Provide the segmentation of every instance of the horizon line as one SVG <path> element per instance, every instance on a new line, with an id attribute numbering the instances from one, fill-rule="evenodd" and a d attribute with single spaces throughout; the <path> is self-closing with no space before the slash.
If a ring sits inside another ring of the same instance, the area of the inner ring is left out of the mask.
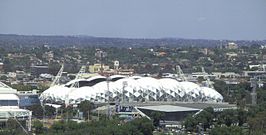
<path id="1" fill-rule="evenodd" d="M 6 33 L 0 33 L 0 35 L 6 35 L 23 36 L 45 36 L 49 37 L 50 35 L 50 37 L 54 36 L 69 37 L 84 37 L 101 38 L 108 38 L 112 39 L 110 38 L 127 39 L 145 39 L 149 40 L 150 38 L 150 40 L 163 39 L 174 39 L 179 40 L 177 39 L 192 40 L 211 40 L 218 41 L 216 40 L 225 41 L 266 41 L 266 39 L 216 39 L 200 38 L 191 38 L 175 37 L 159 37 L 155 38 L 154 36 L 154 38 L 150 37 L 149 38 L 145 37 L 124 37 L 108 36 L 94 36 L 83 34 L 64 34 L 66 35 L 60 34 L 22 34 Z"/>

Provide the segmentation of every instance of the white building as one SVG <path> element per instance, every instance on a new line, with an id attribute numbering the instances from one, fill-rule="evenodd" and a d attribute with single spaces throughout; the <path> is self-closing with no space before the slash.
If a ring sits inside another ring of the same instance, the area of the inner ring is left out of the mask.
<path id="1" fill-rule="evenodd" d="M 180 82 L 174 79 L 167 78 L 157 79 L 150 77 L 141 77 L 139 76 L 127 77 L 119 75 L 115 75 L 108 78 L 102 76 L 98 76 L 92 77 L 88 79 L 83 79 L 73 80 L 66 84 L 58 86 L 54 86 L 48 89 L 41 94 L 40 99 L 45 102 L 60 103 L 64 103 L 77 104 L 84 100 L 88 100 L 94 102 L 98 102 L 102 103 L 110 101 L 111 102 L 121 101 L 126 102 L 158 101 L 166 101 L 199 102 L 223 102 L 223 96 L 215 90 L 211 88 L 202 87 L 195 83 L 186 81 Z M 76 87 L 70 87 L 72 86 L 78 86 Z M 76 85 L 71 85 L 74 83 Z"/>
<path id="2" fill-rule="evenodd" d="M 13 118 L 21 120 L 25 120 L 29 121 L 27 123 L 28 131 L 31 131 L 31 122 L 32 112 L 28 110 L 22 109 L 19 108 L 19 98 L 17 95 L 17 90 L 14 89 L 8 86 L 1 82 L 0 83 L 0 122 L 6 122 L 9 118 Z"/>
<path id="3" fill-rule="evenodd" d="M 229 42 L 226 47 L 228 49 L 238 49 L 238 45 L 237 44 L 233 42 Z"/>

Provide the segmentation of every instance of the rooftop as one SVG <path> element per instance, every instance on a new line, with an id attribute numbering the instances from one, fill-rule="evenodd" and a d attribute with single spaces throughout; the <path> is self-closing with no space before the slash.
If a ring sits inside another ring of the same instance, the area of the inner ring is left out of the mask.
<path id="1" fill-rule="evenodd" d="M 190 111 L 198 111 L 201 109 L 193 108 L 185 107 L 170 105 L 160 105 L 156 106 L 150 106 L 136 107 L 140 109 L 152 110 L 156 111 L 169 112 L 175 112 Z"/>

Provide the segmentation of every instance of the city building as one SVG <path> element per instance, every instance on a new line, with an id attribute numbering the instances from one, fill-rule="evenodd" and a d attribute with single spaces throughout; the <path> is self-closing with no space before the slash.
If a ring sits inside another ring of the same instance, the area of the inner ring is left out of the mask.
<path id="1" fill-rule="evenodd" d="M 37 90 L 33 90 L 31 91 L 19 91 L 18 93 L 19 101 L 20 99 L 19 106 L 21 107 L 25 107 L 35 105 L 40 105 L 39 94 L 38 95 Z"/>
<path id="2" fill-rule="evenodd" d="M 16 79 L 19 80 L 23 80 L 27 78 L 28 76 L 28 74 L 23 71 L 18 71 L 17 69 L 16 74 Z"/>
<path id="3" fill-rule="evenodd" d="M 0 62 L 0 73 L 4 71 L 4 63 Z"/>
<path id="4" fill-rule="evenodd" d="M 196 115 L 204 109 L 208 107 L 212 107 L 216 113 L 224 110 L 225 109 L 235 109 L 238 107 L 234 104 L 222 103 L 195 103 L 177 102 L 179 103 L 169 104 L 163 104 L 137 105 L 135 108 L 140 111 L 140 114 L 144 113 L 144 117 L 146 114 L 146 117 L 150 118 L 152 116 L 151 112 L 156 112 L 163 113 L 162 120 L 160 123 L 161 126 L 175 125 L 177 127 L 181 128 L 182 126 L 182 122 L 186 117 L 187 116 L 192 114 Z"/>
<path id="5" fill-rule="evenodd" d="M 164 114 L 163 118 L 162 119 L 166 121 L 183 121 L 185 117 L 191 114 L 195 114 L 195 113 L 200 111 L 200 109 L 196 108 L 186 107 L 171 105 L 156 105 L 152 106 L 147 106 L 137 107 L 139 110 L 145 114 L 150 117 L 152 116 L 151 113 L 154 112 L 159 112 Z"/>
<path id="6" fill-rule="evenodd" d="M 266 75 L 266 71 L 243 71 L 243 76 L 246 77 L 254 77 L 260 75 Z"/>
<path id="7" fill-rule="evenodd" d="M 122 75 L 128 76 L 132 76 L 134 73 L 134 69 L 119 69 L 117 72 L 117 74 Z"/>
<path id="8" fill-rule="evenodd" d="M 29 131 L 31 131 L 31 122 L 32 112 L 28 110 L 24 109 L 20 109 L 19 106 L 20 101 L 18 95 L 17 90 L 14 89 L 8 86 L 1 82 L 0 83 L 0 120 L 1 126 L 5 126 L 6 122 L 9 118 L 12 118 L 23 121 L 25 120 L 27 124 L 28 130 Z"/>
<path id="9" fill-rule="evenodd" d="M 229 42 L 226 46 L 226 49 L 238 49 L 238 45 L 237 44 L 233 42 Z"/>
<path id="10" fill-rule="evenodd" d="M 226 52 L 226 56 L 228 57 L 228 59 L 234 58 L 232 57 L 237 57 L 238 55 L 238 54 L 233 52 L 229 52 L 227 54 Z"/>
<path id="11" fill-rule="evenodd" d="M 108 70 L 109 70 L 109 66 L 108 65 L 104 65 L 103 63 L 103 65 L 96 63 L 98 64 L 90 65 L 89 66 L 89 72 L 92 73 L 96 73 L 101 72 L 101 68 L 103 68 L 103 71 Z"/>
<path id="12" fill-rule="evenodd" d="M 256 68 L 254 69 L 258 68 L 257 69 L 262 71 L 266 71 L 266 64 L 257 64 L 255 65 L 249 65 L 250 70 L 251 69 Z"/>
<path id="13" fill-rule="evenodd" d="M 51 51 L 47 52 L 45 52 L 42 57 L 48 61 L 52 61 L 54 57 L 54 53 Z"/>
<path id="14" fill-rule="evenodd" d="M 31 75 L 35 77 L 39 77 L 40 74 L 49 73 L 49 67 L 47 66 L 31 66 Z"/>

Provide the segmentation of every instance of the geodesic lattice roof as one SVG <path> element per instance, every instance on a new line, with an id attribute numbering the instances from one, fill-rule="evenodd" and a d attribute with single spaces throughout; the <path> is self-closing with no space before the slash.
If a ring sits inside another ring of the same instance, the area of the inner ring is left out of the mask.
<path id="1" fill-rule="evenodd" d="M 175 79 L 167 78 L 158 79 L 150 77 L 135 77 L 113 76 L 109 78 L 120 78 L 114 81 L 109 79 L 102 76 L 96 77 L 93 79 L 87 79 L 87 81 L 92 81 L 95 79 L 100 78 L 104 79 L 92 86 L 74 87 L 67 87 L 64 85 L 58 86 L 54 86 L 48 89 L 41 94 L 40 99 L 43 100 L 47 100 L 56 102 L 60 102 L 64 103 L 67 99 L 73 104 L 78 103 L 84 100 L 89 100 L 95 102 L 107 102 L 108 100 L 113 101 L 121 100 L 132 101 L 178 101 L 211 102 L 223 102 L 223 96 L 215 90 L 211 88 L 205 87 L 201 87 L 197 84 L 192 82 L 179 82 Z M 71 82 L 76 82 L 80 80 L 76 80 Z"/>

